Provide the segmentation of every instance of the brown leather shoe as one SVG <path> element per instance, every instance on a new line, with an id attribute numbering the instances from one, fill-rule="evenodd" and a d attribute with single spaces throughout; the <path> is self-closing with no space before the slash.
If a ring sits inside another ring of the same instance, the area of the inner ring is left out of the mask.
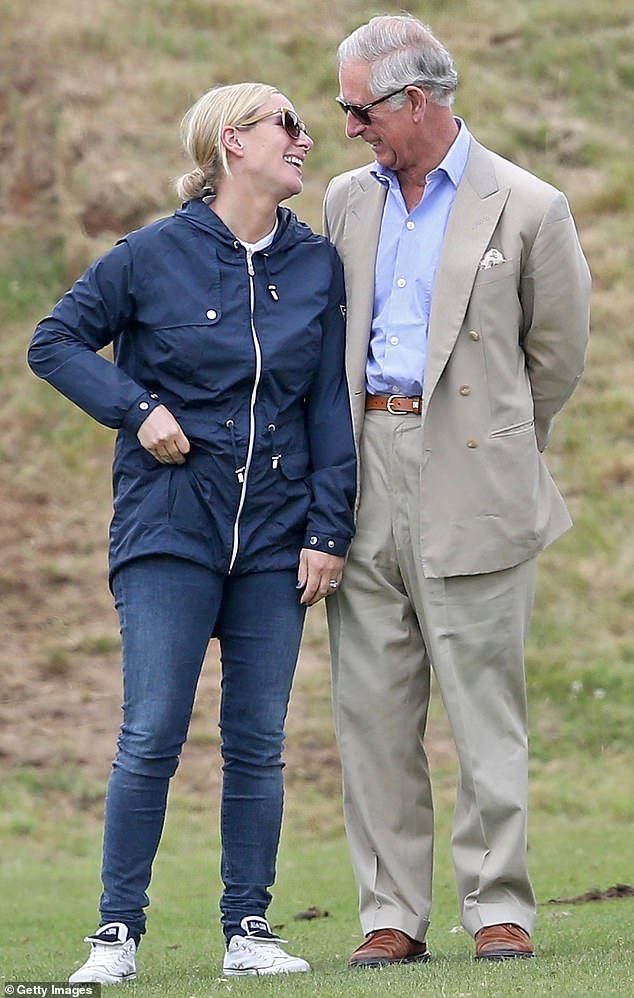
<path id="1" fill-rule="evenodd" d="M 534 951 L 530 936 L 523 928 L 511 923 L 506 923 L 495 925 L 487 926 L 478 931 L 475 936 L 476 946 L 475 960 L 502 960 L 516 958 L 529 958 L 534 956 Z"/>
<path id="2" fill-rule="evenodd" d="M 384 928 L 369 933 L 364 942 L 354 952 L 349 961 L 349 967 L 380 967 L 388 965 L 415 962 L 426 962 L 431 958 L 425 943 L 414 940 L 400 930 L 389 928 Z"/>

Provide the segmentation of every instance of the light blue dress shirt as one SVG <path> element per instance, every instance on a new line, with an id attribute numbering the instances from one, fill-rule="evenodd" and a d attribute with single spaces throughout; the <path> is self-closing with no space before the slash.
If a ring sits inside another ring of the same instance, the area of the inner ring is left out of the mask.
<path id="1" fill-rule="evenodd" d="M 458 117 L 459 133 L 439 166 L 427 174 L 423 196 L 412 212 L 408 211 L 395 173 L 377 163 L 372 175 L 388 189 L 384 208 L 376 260 L 374 306 L 366 376 L 368 392 L 381 395 L 400 394 L 411 396 L 422 395 L 433 285 L 448 220 L 467 161 L 471 138 L 465 125 Z"/>

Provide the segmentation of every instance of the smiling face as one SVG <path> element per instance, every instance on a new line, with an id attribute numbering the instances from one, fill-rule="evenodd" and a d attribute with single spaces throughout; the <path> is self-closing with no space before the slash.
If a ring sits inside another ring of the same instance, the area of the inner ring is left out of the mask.
<path id="1" fill-rule="evenodd" d="M 396 172 L 414 169 L 420 160 L 423 133 L 420 126 L 424 116 L 427 100 L 424 93 L 419 87 L 411 86 L 405 90 L 406 102 L 398 109 L 391 109 L 388 102 L 378 104 L 369 110 L 370 124 L 364 124 L 349 111 L 346 117 L 346 133 L 349 138 L 361 137 L 371 148 L 378 163 Z M 340 71 L 340 95 L 346 103 L 363 106 L 376 99 L 369 86 L 370 67 L 367 63 L 349 62 L 343 64 Z"/>
<path id="2" fill-rule="evenodd" d="M 254 116 L 256 122 L 237 129 L 237 137 L 242 146 L 241 171 L 248 179 L 254 190 L 275 196 L 277 203 L 303 191 L 303 168 L 305 159 L 314 142 L 304 130 L 296 137 L 288 133 L 283 123 L 283 115 L 277 111 L 282 108 L 295 112 L 293 105 L 283 94 L 275 93 L 262 104 Z"/>

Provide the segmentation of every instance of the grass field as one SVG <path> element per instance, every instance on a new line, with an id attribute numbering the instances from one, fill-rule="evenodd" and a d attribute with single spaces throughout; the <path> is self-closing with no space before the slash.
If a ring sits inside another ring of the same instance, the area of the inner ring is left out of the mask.
<path id="1" fill-rule="evenodd" d="M 590 886 L 603 887 L 623 868 L 616 859 L 631 850 L 631 823 L 605 822 L 599 815 L 571 821 L 569 817 L 537 814 L 532 823 L 531 858 L 539 907 L 536 960 L 490 966 L 472 962 L 472 942 L 458 926 L 448 846 L 449 810 L 440 807 L 435 890 L 436 903 L 428 940 L 433 956 L 431 965 L 364 972 L 347 970 L 346 958 L 359 942 L 354 888 L 344 839 L 339 829 L 321 837 L 310 836 L 290 818 L 284 834 L 271 921 L 290 942 L 288 949 L 308 958 L 315 973 L 283 980 L 224 980 L 221 973 L 222 949 L 216 903 L 219 890 L 216 818 L 191 809 L 182 799 L 175 799 L 170 810 L 164 841 L 155 871 L 148 933 L 138 956 L 139 981 L 125 986 L 125 993 L 201 998 L 223 994 L 346 996 L 462 996 L 557 995 L 578 998 L 628 996 L 634 989 L 634 950 L 631 937 L 632 899 L 549 904 L 551 898 L 571 898 L 586 893 Z M 69 820 L 55 825 L 48 854 L 35 859 L 27 841 L 15 844 L 11 860 L 4 864 L 0 913 L 4 945 L 2 976 L 7 980 L 47 981 L 64 979 L 84 957 L 83 935 L 92 928 L 98 879 L 99 828 L 95 821 Z M 313 906 L 324 916 L 308 921 L 293 917 Z"/>
<path id="2" fill-rule="evenodd" d="M 570 898 L 619 883 L 634 884 L 634 403 L 634 240 L 634 158 L 634 19 L 630 0 L 506 0 L 428 0 L 409 9 L 430 22 L 455 55 L 462 80 L 455 108 L 480 140 L 561 187 L 569 197 L 594 277 L 593 329 L 584 382 L 557 423 L 547 459 L 572 511 L 576 528 L 544 554 L 527 662 L 531 718 L 531 867 L 540 904 L 536 961 L 489 967 L 471 962 L 472 943 L 457 926 L 448 842 L 455 765 L 442 710 L 433 706 L 429 742 L 434 768 L 439 829 L 430 966 L 356 975 L 344 963 L 359 940 L 354 890 L 342 830 L 323 617 L 312 612 L 289 722 L 287 819 L 272 917 L 316 970 L 304 980 L 235 982 L 220 979 L 221 945 L 216 907 L 218 895 L 216 677 L 211 663 L 177 780 L 152 890 L 151 930 L 141 949 L 135 994 L 202 998 L 225 993 L 338 996 L 564 996 L 604 998 L 634 994 L 634 899 L 550 905 L 549 898 Z M 83 935 L 95 927 L 101 799 L 119 713 L 117 627 L 104 579 L 112 437 L 31 376 L 23 357 L 34 324 L 93 257 L 110 246 L 119 234 L 174 209 L 170 180 L 183 171 L 177 123 L 191 101 L 213 84 L 249 78 L 273 81 L 292 98 L 317 140 L 307 168 L 305 193 L 291 206 L 318 230 L 322 192 L 331 175 L 368 160 L 364 146 L 343 139 L 343 117 L 335 105 L 334 47 L 344 34 L 378 10 L 363 0 L 334 5 L 323 0 L 179 0 L 32 0 L 3 0 L 0 39 L 0 500 L 0 905 L 1 977 L 5 980 L 60 980 L 84 957 Z M 325 918 L 295 922 L 292 916 L 312 905 L 330 913 Z"/>

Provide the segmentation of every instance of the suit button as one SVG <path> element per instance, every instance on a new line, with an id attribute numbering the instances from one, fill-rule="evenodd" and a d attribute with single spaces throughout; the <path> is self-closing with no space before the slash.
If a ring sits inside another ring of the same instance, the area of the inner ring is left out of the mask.
<path id="1" fill-rule="evenodd" d="M 463 396 L 469 396 L 471 393 L 471 387 L 468 385 L 462 385 L 461 387 L 460 385 L 459 393 Z"/>
<path id="2" fill-rule="evenodd" d="M 471 449 L 474 449 L 478 447 L 478 443 L 477 440 L 473 439 L 469 439 L 466 443 L 467 447 Z"/>
<path id="3" fill-rule="evenodd" d="M 468 334 L 470 338 L 474 341 L 479 341 L 481 337 L 479 333 L 478 332 L 474 330 L 470 330 Z"/>

